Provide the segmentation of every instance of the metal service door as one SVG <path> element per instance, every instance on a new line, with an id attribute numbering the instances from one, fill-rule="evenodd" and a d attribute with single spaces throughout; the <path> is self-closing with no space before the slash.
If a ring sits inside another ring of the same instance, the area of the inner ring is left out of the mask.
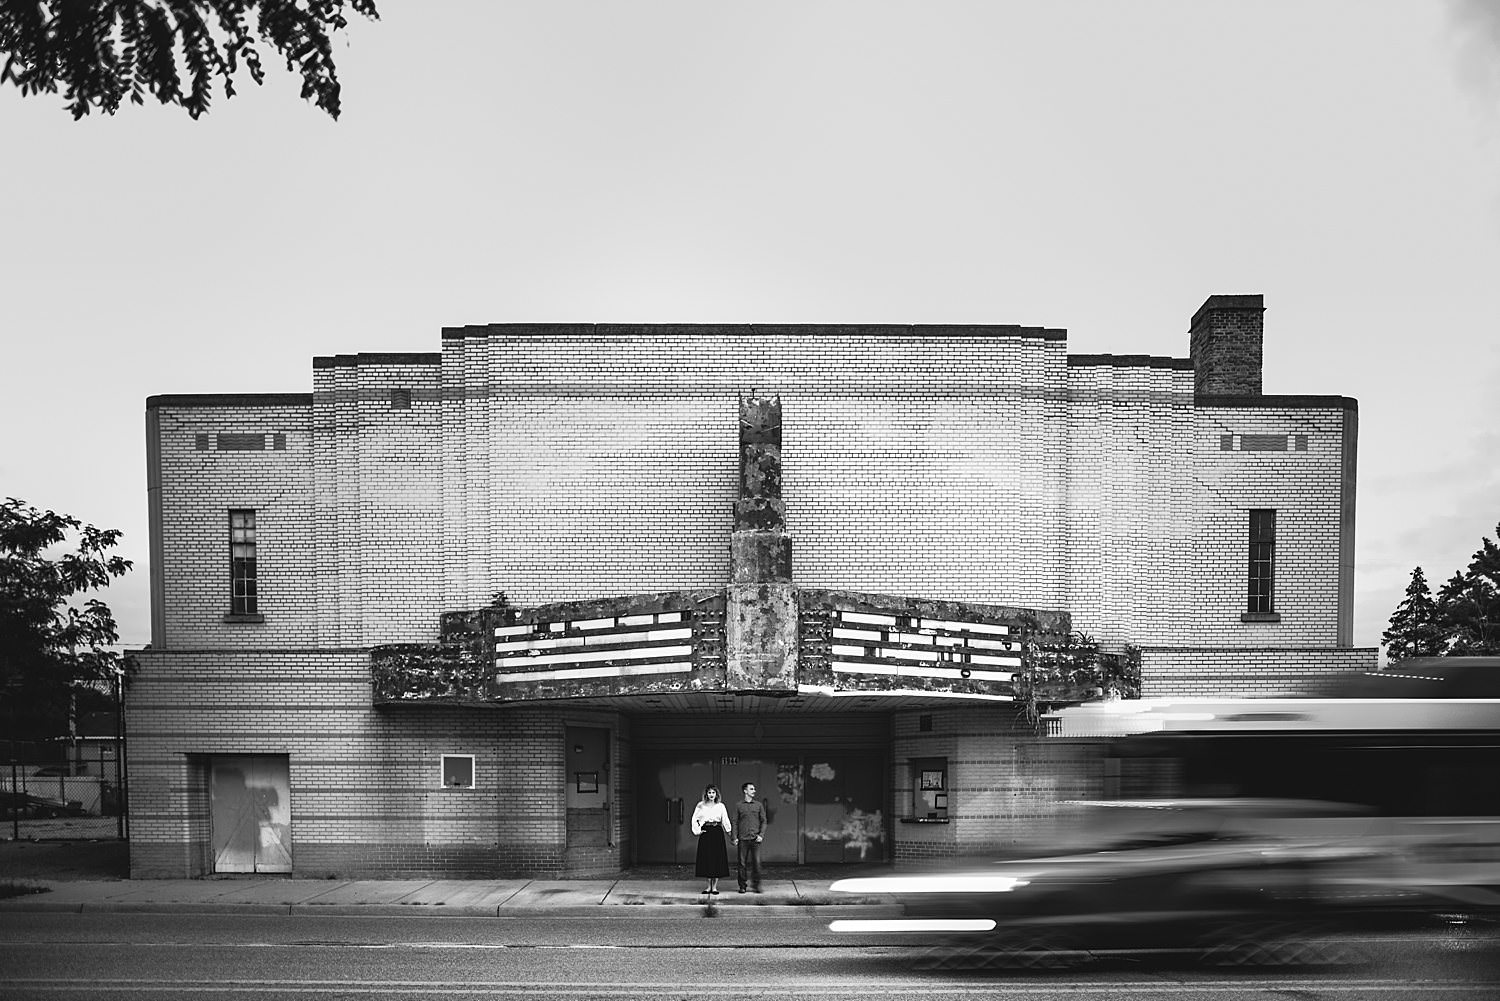
<path id="1" fill-rule="evenodd" d="M 636 854 L 638 863 L 651 864 L 693 862 L 696 856 L 696 840 L 691 831 L 690 818 L 705 786 L 714 781 L 712 762 L 708 759 L 686 760 L 674 755 L 642 755 L 636 763 L 637 789 L 635 818 L 637 841 Z"/>
<path id="2" fill-rule="evenodd" d="M 800 762 L 796 756 L 781 760 L 735 756 L 721 757 L 722 790 L 732 819 L 736 804 L 742 801 L 742 784 L 748 781 L 756 786 L 756 799 L 765 805 L 768 821 L 760 853 L 762 863 L 794 864 L 798 862 L 801 786 Z"/>
<path id="3" fill-rule="evenodd" d="M 803 861 L 807 863 L 882 861 L 887 851 L 882 791 L 883 773 L 880 763 L 869 756 L 837 755 L 807 755 L 803 775 Z"/>
<path id="4" fill-rule="evenodd" d="M 567 762 L 565 799 L 567 814 L 567 849 L 587 849 L 605 847 L 612 842 L 611 831 L 609 733 L 608 729 L 570 726 L 566 728 Z"/>
<path id="5" fill-rule="evenodd" d="M 241 756 L 216 756 L 211 759 L 210 772 L 211 821 L 214 852 L 214 871 L 218 873 L 290 873 L 292 869 L 290 826 L 289 762 L 287 757 L 272 755 Z"/>

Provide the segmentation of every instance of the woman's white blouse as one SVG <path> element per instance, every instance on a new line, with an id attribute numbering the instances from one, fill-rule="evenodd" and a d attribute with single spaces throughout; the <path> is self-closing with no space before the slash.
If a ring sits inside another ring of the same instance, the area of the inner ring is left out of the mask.
<path id="1" fill-rule="evenodd" d="M 726 833 L 731 825 L 727 809 L 722 802 L 707 803 L 699 802 L 696 806 L 691 819 L 691 830 L 694 836 L 701 836 L 703 823 L 718 821 Z"/>

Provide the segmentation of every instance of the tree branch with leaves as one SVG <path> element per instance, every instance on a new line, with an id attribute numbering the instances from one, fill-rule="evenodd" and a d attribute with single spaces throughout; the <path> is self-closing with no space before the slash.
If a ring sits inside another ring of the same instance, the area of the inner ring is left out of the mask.
<path id="1" fill-rule="evenodd" d="M 119 638 L 109 605 L 94 597 L 78 600 L 131 570 L 132 562 L 111 553 L 121 534 L 118 530 L 94 528 L 73 517 L 39 510 L 11 497 L 0 504 L 0 717 L 12 738 L 55 736 L 58 723 L 65 721 L 75 685 L 113 682 L 123 665 L 112 647 Z"/>
<path id="2" fill-rule="evenodd" d="M 143 105 L 148 94 L 163 104 L 180 105 L 194 120 L 209 110 L 217 80 L 222 82 L 226 98 L 235 96 L 235 78 L 242 65 L 258 86 L 266 77 L 260 47 L 262 43 L 303 79 L 301 95 L 337 120 L 341 110 L 341 89 L 333 59 L 332 38 L 348 26 L 348 10 L 378 21 L 374 0 L 0 0 L 0 51 L 6 55 L 0 81 L 15 84 L 24 95 L 61 92 L 75 121 L 96 109 L 113 115 L 124 101 Z"/>

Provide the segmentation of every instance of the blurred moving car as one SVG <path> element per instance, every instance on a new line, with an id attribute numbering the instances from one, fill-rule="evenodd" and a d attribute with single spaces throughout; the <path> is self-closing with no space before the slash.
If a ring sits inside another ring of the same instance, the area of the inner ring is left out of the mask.
<path id="1" fill-rule="evenodd" d="M 976 864 L 946 871 L 839 880 L 830 887 L 836 893 L 893 895 L 902 905 L 902 918 L 838 920 L 829 925 L 834 932 L 884 933 L 911 938 L 946 954 L 1016 961 L 1024 965 L 1064 965 L 1100 952 L 1124 950 L 1189 951 L 1212 959 L 1239 962 L 1255 957 L 1324 962 L 1311 933 L 1355 904 L 1366 905 L 1365 890 L 1389 868 L 1392 848 L 1380 839 L 1357 839 L 1302 823 L 1309 818 L 1336 818 L 1345 826 L 1358 812 L 1338 804 L 1235 799 L 1090 803 L 1091 814 L 1115 814 L 1086 827 L 1096 836 L 1093 845 L 1074 845 L 1066 854 Z"/>
<path id="2" fill-rule="evenodd" d="M 1445 658 L 1364 680 L 1398 696 L 1400 686 L 1416 686 L 1426 696 L 1289 699 L 1200 698 L 1118 700 L 1064 708 L 1047 716 L 1047 738 L 1091 743 L 1103 754 L 1105 788 L 1151 790 L 1161 799 L 1092 803 L 1074 828 L 1096 839 L 1044 857 L 981 863 L 948 872 L 838 881 L 834 892 L 893 894 L 903 905 L 904 917 L 886 922 L 836 921 L 834 930 L 949 937 L 965 950 L 1051 959 L 1110 949 L 1187 949 L 1215 958 L 1285 961 L 1317 961 L 1317 931 L 1375 914 L 1500 916 L 1500 697 L 1500 658 Z"/>

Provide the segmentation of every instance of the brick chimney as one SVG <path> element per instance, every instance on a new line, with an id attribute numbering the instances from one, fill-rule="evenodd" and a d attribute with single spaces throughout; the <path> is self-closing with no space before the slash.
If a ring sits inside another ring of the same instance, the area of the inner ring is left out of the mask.
<path id="1" fill-rule="evenodd" d="M 1190 325 L 1190 356 L 1195 370 L 1195 396 L 1259 396 L 1262 392 L 1263 320 L 1263 294 L 1247 295 L 1211 295 L 1193 316 Z"/>

